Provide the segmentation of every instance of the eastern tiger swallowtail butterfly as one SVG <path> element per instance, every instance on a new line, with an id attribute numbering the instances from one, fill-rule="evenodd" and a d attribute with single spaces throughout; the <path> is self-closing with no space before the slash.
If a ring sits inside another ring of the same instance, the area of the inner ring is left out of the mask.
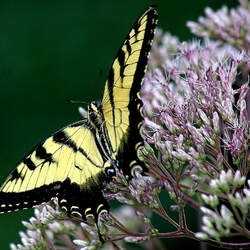
<path id="1" fill-rule="evenodd" d="M 106 183 L 110 182 L 116 176 L 116 169 L 120 169 L 124 174 L 131 177 L 134 169 L 140 166 L 146 170 L 142 163 L 137 159 L 137 149 L 142 143 L 140 132 L 142 117 L 141 113 L 142 105 L 139 95 L 141 84 L 144 74 L 157 20 L 157 13 L 153 7 L 149 7 L 133 25 L 120 48 L 110 70 L 105 86 L 101 102 L 91 102 L 88 106 L 87 117 L 58 131 L 35 147 L 32 152 L 28 154 L 10 174 L 0 189 L 0 213 L 9 212 L 32 207 L 57 197 L 60 207 L 70 215 L 80 217 L 85 221 L 90 215 L 97 219 L 100 214 L 109 210 L 109 206 L 103 195 L 102 191 Z"/>

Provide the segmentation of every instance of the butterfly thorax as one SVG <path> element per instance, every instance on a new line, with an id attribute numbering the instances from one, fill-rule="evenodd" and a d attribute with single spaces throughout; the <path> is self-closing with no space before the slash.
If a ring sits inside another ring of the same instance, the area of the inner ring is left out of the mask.
<path id="1" fill-rule="evenodd" d="M 95 129 L 99 130 L 101 125 L 103 124 L 104 120 L 103 115 L 101 111 L 101 104 L 97 102 L 94 101 L 90 103 L 88 107 L 88 118 L 91 124 Z"/>
<path id="2" fill-rule="evenodd" d="M 116 161 L 116 158 L 113 153 L 114 153 L 111 144 L 110 139 L 108 135 L 107 129 L 105 125 L 105 119 L 102 110 L 102 104 L 94 101 L 89 104 L 88 109 L 88 119 L 92 127 L 95 131 L 95 137 L 99 146 L 103 156 L 106 161 Z"/>

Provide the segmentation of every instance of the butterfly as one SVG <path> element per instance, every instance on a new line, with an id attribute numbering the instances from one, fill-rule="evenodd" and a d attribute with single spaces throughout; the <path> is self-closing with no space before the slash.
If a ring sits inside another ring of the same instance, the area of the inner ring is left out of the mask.
<path id="1" fill-rule="evenodd" d="M 82 218 L 84 220 L 91 216 L 98 218 L 103 213 L 109 211 L 109 206 L 103 195 L 104 186 L 115 178 L 117 169 L 123 172 L 125 176 L 131 177 L 136 168 L 146 169 L 137 157 L 137 149 L 143 142 L 140 132 L 140 128 L 143 120 L 141 113 L 142 109 L 142 103 L 139 93 L 144 75 L 157 21 L 157 13 L 154 7 L 150 6 L 138 19 L 133 25 L 117 53 L 110 70 L 106 81 L 102 98 L 100 102 L 91 102 L 88 106 L 87 117 L 56 132 L 36 146 L 19 164 L 9 175 L 0 189 L 0 213 L 9 212 L 31 207 L 49 201 L 53 198 L 57 198 L 59 205 L 68 215 Z"/>

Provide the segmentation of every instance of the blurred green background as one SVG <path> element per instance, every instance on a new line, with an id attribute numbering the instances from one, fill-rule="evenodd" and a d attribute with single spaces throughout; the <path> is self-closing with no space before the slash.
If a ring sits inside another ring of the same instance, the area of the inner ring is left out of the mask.
<path id="1" fill-rule="evenodd" d="M 1 133 L 0 148 L 0 159 L 1 167 L 0 182 L 2 183 L 8 174 L 26 154 L 32 148 L 43 139 L 58 129 L 81 118 L 77 110 L 78 105 L 70 104 L 65 101 L 69 99 L 89 101 L 100 98 L 107 73 L 119 47 L 132 24 L 145 8 L 151 4 L 157 4 L 159 15 L 159 27 L 177 36 L 182 40 L 191 39 L 191 35 L 185 24 L 189 20 L 197 20 L 198 16 L 203 15 L 206 5 L 216 9 L 225 4 L 232 6 L 237 5 L 237 0 L 223 0 L 219 1 L 205 0 L 187 0 L 172 1 L 160 0 L 156 1 L 134 0 L 119 1 L 115 0 L 74 0 L 68 1 L 60 0 L 14 1 L 0 0 L 0 106 L 1 116 L 0 129 Z M 23 229 L 21 221 L 26 220 L 33 214 L 33 209 L 4 215 L 0 215 L 0 249 L 8 249 L 10 242 L 21 242 L 17 232 Z M 190 247 L 198 248 L 198 243 L 191 241 L 177 240 L 164 241 L 165 249 L 173 249 L 188 243 Z M 156 219 L 162 232 L 167 231 L 166 226 Z M 196 222 L 190 210 L 189 218 L 195 226 Z"/>

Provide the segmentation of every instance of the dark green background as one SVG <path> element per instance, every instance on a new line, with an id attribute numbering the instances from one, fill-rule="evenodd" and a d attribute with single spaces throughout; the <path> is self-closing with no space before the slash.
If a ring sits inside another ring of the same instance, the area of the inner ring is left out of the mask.
<path id="1" fill-rule="evenodd" d="M 69 99 L 89 101 L 100 98 L 106 75 L 117 50 L 132 24 L 145 8 L 151 4 L 158 4 L 159 26 L 177 36 L 182 40 L 193 38 L 185 25 L 188 20 L 197 20 L 198 16 L 203 15 L 205 6 L 210 6 L 217 10 L 223 4 L 237 5 L 237 1 L 187 0 L 174 1 L 160 0 L 156 1 L 136 0 L 82 0 L 64 1 L 46 0 L 28 1 L 0 0 L 0 119 L 0 156 L 1 170 L 0 181 L 3 182 L 7 175 L 33 146 L 52 133 L 67 124 L 80 119 L 77 109 L 78 105 L 70 104 L 65 101 Z M 22 229 L 21 220 L 27 220 L 33 213 L 33 209 L 4 215 L 0 215 L 0 249 L 8 249 L 9 242 L 20 242 L 18 231 Z M 185 240 L 165 241 L 166 249 L 178 248 Z M 161 223 L 161 231 L 168 231 Z"/>

